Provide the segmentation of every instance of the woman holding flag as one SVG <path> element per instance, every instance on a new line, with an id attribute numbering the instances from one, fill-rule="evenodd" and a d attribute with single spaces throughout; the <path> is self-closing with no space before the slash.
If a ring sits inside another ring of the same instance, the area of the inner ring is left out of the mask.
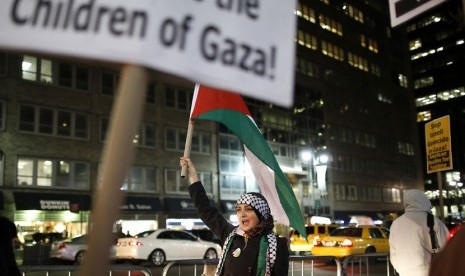
<path id="1" fill-rule="evenodd" d="M 236 213 L 239 223 L 238 227 L 233 225 L 226 220 L 215 206 L 211 206 L 208 198 L 201 182 L 200 181 L 194 165 L 190 159 L 186 157 L 180 157 L 180 167 L 187 166 L 187 175 L 190 181 L 189 192 L 192 199 L 197 209 L 199 216 L 208 227 L 220 238 L 223 243 L 223 250 L 216 271 L 215 275 L 220 276 L 244 276 L 248 275 L 269 276 L 274 275 L 279 276 L 288 275 L 289 261 L 289 253 L 287 239 L 279 237 L 273 232 L 274 222 L 267 200 L 260 193 L 248 193 L 241 195 L 237 201 L 236 209 Z"/>

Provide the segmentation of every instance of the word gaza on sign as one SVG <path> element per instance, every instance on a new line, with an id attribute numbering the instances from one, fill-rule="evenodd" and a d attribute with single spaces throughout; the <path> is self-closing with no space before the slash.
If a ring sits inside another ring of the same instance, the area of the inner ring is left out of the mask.
<path id="1" fill-rule="evenodd" d="M 68 55 L 84 58 L 98 59 L 106 61 L 136 64 L 178 75 L 199 83 L 227 90 L 235 91 L 252 97 L 287 107 L 292 105 L 292 98 L 295 48 L 294 44 L 296 19 L 294 13 L 296 1 L 268 0 L 68 0 L 1 0 L 0 5 L 0 48 L 14 50 L 42 52 L 50 54 Z"/>

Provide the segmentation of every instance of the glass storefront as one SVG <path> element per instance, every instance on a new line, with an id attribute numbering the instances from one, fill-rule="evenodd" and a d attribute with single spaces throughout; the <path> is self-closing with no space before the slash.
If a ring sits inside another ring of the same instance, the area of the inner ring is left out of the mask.
<path id="1" fill-rule="evenodd" d="M 89 222 L 89 211 L 81 211 L 78 213 L 73 213 L 69 211 L 50 211 L 28 210 L 15 211 L 14 217 L 14 221 L 18 229 L 18 236 L 20 241 L 27 244 L 37 242 L 39 238 L 34 239 L 33 235 L 36 233 L 45 233 L 43 234 L 55 233 L 58 238 L 58 234 L 60 234 L 62 238 L 68 238 L 78 236 L 88 232 Z M 51 240 L 41 240 L 41 242 L 47 243 Z"/>

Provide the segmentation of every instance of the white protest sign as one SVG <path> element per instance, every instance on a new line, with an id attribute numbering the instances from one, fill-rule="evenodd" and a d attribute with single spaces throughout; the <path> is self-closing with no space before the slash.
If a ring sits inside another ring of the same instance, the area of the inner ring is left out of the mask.
<path id="1" fill-rule="evenodd" d="M 178 75 L 206 85 L 237 92 L 282 106 L 292 106 L 293 94 L 296 18 L 294 14 L 296 2 L 287 0 L 88 0 L 0 0 L 0 47 L 15 50 L 26 50 L 118 62 L 136 64 Z"/>

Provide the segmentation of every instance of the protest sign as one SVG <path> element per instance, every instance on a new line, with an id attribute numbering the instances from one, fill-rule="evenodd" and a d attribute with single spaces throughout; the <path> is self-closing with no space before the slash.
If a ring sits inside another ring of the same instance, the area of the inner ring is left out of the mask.
<path id="1" fill-rule="evenodd" d="M 135 0 L 131 1 L 121 0 L 1 0 L 0 5 L 0 48 L 49 53 L 140 65 L 181 76 L 196 82 L 223 89 L 230 90 L 279 105 L 288 107 L 292 105 L 293 93 L 296 17 L 294 13 L 296 1 L 264 0 Z"/>

